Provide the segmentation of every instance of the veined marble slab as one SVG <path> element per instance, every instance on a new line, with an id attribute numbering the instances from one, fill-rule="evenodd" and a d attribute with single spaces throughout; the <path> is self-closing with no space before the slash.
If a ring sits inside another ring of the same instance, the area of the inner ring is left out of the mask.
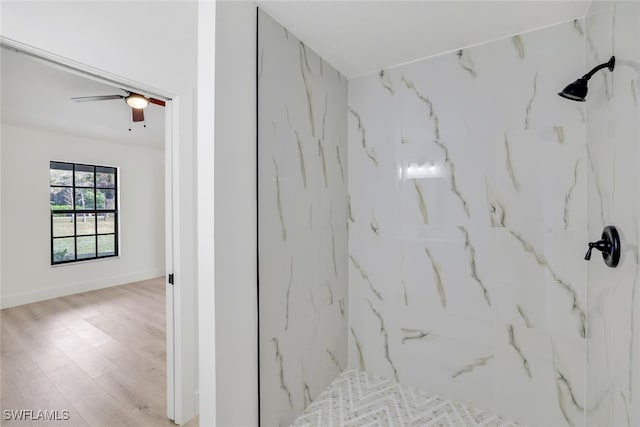
<path id="1" fill-rule="evenodd" d="M 585 33 L 582 19 L 446 54 L 349 80 L 349 218 L 349 367 L 357 368 L 530 424 L 544 426 L 582 425 L 584 419 L 585 359 L 587 332 L 587 263 L 583 260 L 587 239 L 587 208 L 588 162 L 585 106 L 556 96 L 558 91 L 583 73 Z"/>
<path id="2" fill-rule="evenodd" d="M 637 286 L 640 274 L 638 185 L 640 92 L 640 5 L 632 2 L 594 2 L 587 17 L 354 79 L 348 82 L 285 29 L 261 13 L 259 52 L 259 193 L 260 199 L 261 397 L 265 425 L 288 425 L 347 365 L 533 425 L 636 425 L 640 423 L 640 323 Z M 624 237 L 625 255 L 618 270 L 607 269 L 595 259 L 588 265 L 583 259 L 587 241 L 596 239 L 604 225 L 617 224 Z M 592 66 L 607 60 L 612 53 L 618 57 L 615 73 L 601 72 L 591 79 L 588 104 L 569 102 L 555 94 Z"/>
<path id="3" fill-rule="evenodd" d="M 347 365 L 347 133 L 347 81 L 331 66 L 261 10 L 259 14 L 258 67 L 258 174 L 259 214 L 260 395 L 262 426 L 288 426 L 303 410 Z"/>
<path id="4" fill-rule="evenodd" d="M 586 421 L 588 426 L 640 426 L 640 296 L 638 290 L 640 274 L 640 259 L 638 254 L 640 209 L 639 198 L 640 124 L 640 3 L 620 1 L 616 2 L 594 2 L 586 19 L 586 69 L 607 61 L 611 55 L 617 56 L 614 72 L 600 72 L 590 80 L 587 106 L 588 118 L 587 127 L 588 167 L 588 227 L 591 240 L 597 239 L 605 225 L 616 225 L 623 238 L 623 258 L 616 269 L 607 268 L 598 255 L 589 263 L 588 346 Z"/>

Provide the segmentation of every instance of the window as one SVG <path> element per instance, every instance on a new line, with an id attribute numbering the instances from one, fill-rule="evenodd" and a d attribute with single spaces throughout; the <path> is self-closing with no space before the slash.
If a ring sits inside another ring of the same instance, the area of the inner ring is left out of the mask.
<path id="1" fill-rule="evenodd" d="M 51 248 L 51 264 L 59 264 L 114 256 L 118 256 L 118 218 L 117 169 L 113 167 L 96 166 L 52 161 L 50 165 Z"/>

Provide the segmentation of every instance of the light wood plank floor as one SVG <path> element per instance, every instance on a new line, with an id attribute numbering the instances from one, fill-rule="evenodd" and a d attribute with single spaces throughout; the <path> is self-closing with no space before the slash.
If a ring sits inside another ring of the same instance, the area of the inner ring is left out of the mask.
<path id="1" fill-rule="evenodd" d="M 166 416 L 166 374 L 165 295 L 164 278 L 158 278 L 6 309 L 0 311 L 0 407 L 3 426 L 44 426 L 49 425 L 80 426 L 175 426 Z M 69 421 L 6 421 L 3 410 L 20 410 L 69 410 Z M 189 423 L 188 427 L 198 427 L 197 419 Z"/>

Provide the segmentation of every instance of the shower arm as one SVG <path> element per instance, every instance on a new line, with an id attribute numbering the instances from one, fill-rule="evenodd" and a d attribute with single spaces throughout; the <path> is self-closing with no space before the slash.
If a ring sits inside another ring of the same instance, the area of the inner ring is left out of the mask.
<path id="1" fill-rule="evenodd" d="M 610 70 L 608 71 L 613 71 L 615 64 L 615 57 L 612 56 L 608 62 L 598 65 L 595 67 L 581 78 L 581 80 L 585 80 L 587 81 L 598 71 L 604 68 L 608 68 Z"/>

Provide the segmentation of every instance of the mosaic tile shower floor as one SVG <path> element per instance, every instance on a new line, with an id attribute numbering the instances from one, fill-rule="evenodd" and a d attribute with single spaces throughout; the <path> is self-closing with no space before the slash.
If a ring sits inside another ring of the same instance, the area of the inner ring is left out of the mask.
<path id="1" fill-rule="evenodd" d="M 516 427 L 516 423 L 462 404 L 458 403 L 378 377 L 372 376 L 354 369 L 345 371 L 341 374 L 315 399 L 298 419 L 293 423 L 292 427 L 306 427 L 315 426 L 319 427 L 376 426 L 381 427 L 456 426 Z"/>

